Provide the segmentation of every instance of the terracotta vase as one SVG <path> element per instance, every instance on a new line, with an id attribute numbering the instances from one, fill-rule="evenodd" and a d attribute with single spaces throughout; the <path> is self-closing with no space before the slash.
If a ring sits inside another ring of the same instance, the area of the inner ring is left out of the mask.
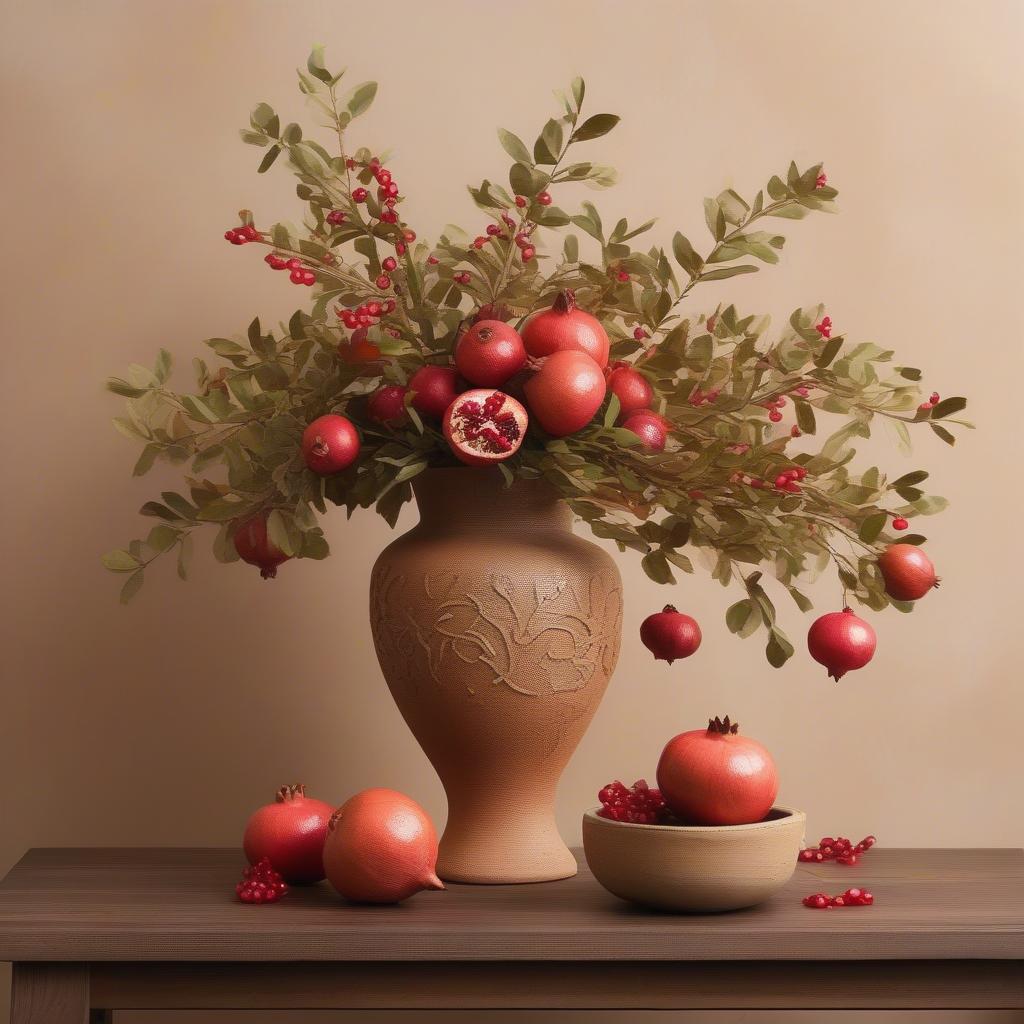
<path id="1" fill-rule="evenodd" d="M 555 825 L 554 801 L 557 782 L 601 700 L 618 655 L 621 630 L 621 579 L 613 560 L 601 548 L 571 532 L 572 512 L 543 481 L 517 481 L 507 489 L 497 469 L 466 468 L 428 470 L 413 481 L 421 521 L 382 552 L 373 570 L 370 599 L 372 632 L 382 670 L 400 711 L 441 778 L 448 798 L 448 821 L 441 842 L 437 872 L 445 880 L 482 883 L 534 882 L 572 876 L 578 868 Z"/>

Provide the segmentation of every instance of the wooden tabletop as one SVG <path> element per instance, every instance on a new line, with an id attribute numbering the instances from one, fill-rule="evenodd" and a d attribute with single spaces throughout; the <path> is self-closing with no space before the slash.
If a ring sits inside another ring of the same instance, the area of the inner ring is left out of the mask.
<path id="1" fill-rule="evenodd" d="M 347 905 L 325 884 L 294 888 L 279 905 L 241 905 L 233 890 L 244 862 L 239 851 L 211 849 L 33 849 L 0 884 L 0 961 L 446 961 L 767 960 L 1024 959 L 1024 850 L 924 850 L 875 848 L 851 869 L 834 864 L 800 865 L 786 889 L 766 905 L 728 914 L 682 916 L 656 913 L 623 903 L 602 889 L 583 865 L 575 878 L 553 883 L 511 886 L 450 886 L 447 892 L 424 892 L 397 907 Z M 801 896 L 818 891 L 838 893 L 855 884 L 872 890 L 875 906 L 817 911 L 802 907 Z"/>

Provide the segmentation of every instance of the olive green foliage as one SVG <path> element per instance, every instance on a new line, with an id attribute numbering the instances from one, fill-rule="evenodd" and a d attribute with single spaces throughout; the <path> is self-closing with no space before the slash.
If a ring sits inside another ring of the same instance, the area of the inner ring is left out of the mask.
<path id="1" fill-rule="evenodd" d="M 502 305 L 516 322 L 549 305 L 560 289 L 575 289 L 578 304 L 602 319 L 612 341 L 612 358 L 634 365 L 654 385 L 654 407 L 674 424 L 666 450 L 653 454 L 617 423 L 619 401 L 612 396 L 591 424 L 570 438 L 550 439 L 532 427 L 522 450 L 501 466 L 508 479 L 544 477 L 598 536 L 639 552 L 647 575 L 664 584 L 702 562 L 723 585 L 738 584 L 742 597 L 728 609 L 727 626 L 742 637 L 765 628 L 769 663 L 779 666 L 794 652 L 779 625 L 769 590 L 785 589 L 802 611 L 812 604 L 796 584 L 834 565 L 846 595 L 877 611 L 894 603 L 885 595 L 875 557 L 893 539 L 923 543 L 921 534 L 889 534 L 891 516 L 914 518 L 941 511 L 946 501 L 923 492 L 923 469 L 891 478 L 879 468 L 854 468 L 854 444 L 883 422 L 901 449 L 909 449 L 911 426 L 924 426 L 950 445 L 964 398 L 950 398 L 923 410 L 919 370 L 895 363 L 892 350 L 819 331 L 824 307 L 797 309 L 782 326 L 726 303 L 701 312 L 695 305 L 697 285 L 754 273 L 779 262 L 785 240 L 775 226 L 835 207 L 836 189 L 823 182 L 821 164 L 800 170 L 794 163 L 748 200 L 730 188 L 703 202 L 709 240 L 695 244 L 676 231 L 669 249 L 641 243 L 655 222 L 605 224 L 593 202 L 571 211 L 537 202 L 538 194 L 571 195 L 570 182 L 603 189 L 615 183 L 615 171 L 589 157 L 619 118 L 608 113 L 584 114 L 585 83 L 577 78 L 531 147 L 510 131 L 499 130 L 499 142 L 512 161 L 507 185 L 485 180 L 468 191 L 484 217 L 503 232 L 478 249 L 463 230 L 449 225 L 433 244 L 410 240 L 384 293 L 375 281 L 407 229 L 400 197 L 396 224 L 381 221 L 369 149 L 350 147 L 351 123 L 369 108 L 378 87 L 367 82 L 345 91 L 316 48 L 298 82 L 325 131 L 322 145 L 261 102 L 241 138 L 262 150 L 260 173 L 280 159 L 296 177 L 303 222 L 261 228 L 260 244 L 315 271 L 317 283 L 287 324 L 268 326 L 255 318 L 240 338 L 209 338 L 207 359 L 194 359 L 195 385 L 185 392 L 170 387 L 171 356 L 162 349 L 152 369 L 136 365 L 107 385 L 127 402 L 116 428 L 143 446 L 134 473 L 143 476 L 158 458 L 182 466 L 184 487 L 143 505 L 141 512 L 157 521 L 146 537 L 103 557 L 107 568 L 126 575 L 122 600 L 136 593 L 152 560 L 172 551 L 185 578 L 194 530 L 211 524 L 216 558 L 232 562 L 234 523 L 267 512 L 271 540 L 290 556 L 321 559 L 329 552 L 317 519 L 332 503 L 352 510 L 373 507 L 392 525 L 411 494 L 410 480 L 430 466 L 456 464 L 436 424 L 424 422 L 410 409 L 407 427 L 389 430 L 366 418 L 365 397 L 383 384 L 404 384 L 423 363 L 448 363 L 460 325 L 487 303 Z M 298 447 L 303 429 L 313 418 L 332 411 L 351 417 L 361 432 L 362 452 L 356 465 L 326 480 L 306 470 Z M 367 333 L 384 358 L 359 364 L 338 357 L 348 335 L 334 311 L 391 296 L 397 307 Z M 768 404 L 782 396 L 802 435 L 770 421 Z M 773 487 L 777 475 L 798 466 L 807 471 L 797 493 Z M 529 231 L 538 257 L 524 264 L 513 235 Z M 351 192 L 362 185 L 370 192 L 364 204 L 354 203 Z M 341 225 L 325 220 L 332 209 L 345 212 Z"/>

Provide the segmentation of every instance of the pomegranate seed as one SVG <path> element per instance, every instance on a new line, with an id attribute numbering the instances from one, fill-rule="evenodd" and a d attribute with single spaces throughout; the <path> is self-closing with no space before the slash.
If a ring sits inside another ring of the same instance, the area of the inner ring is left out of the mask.
<path id="1" fill-rule="evenodd" d="M 356 204 L 365 202 L 368 196 L 368 192 L 366 188 L 358 187 L 351 192 L 351 197 Z"/>
<path id="2" fill-rule="evenodd" d="M 395 258 L 391 257 L 387 257 L 382 262 L 382 266 L 383 270 L 390 273 L 397 269 L 397 262 Z"/>
<path id="3" fill-rule="evenodd" d="M 552 197 L 548 192 L 542 191 L 537 195 L 536 200 L 539 205 L 548 206 L 552 204 Z"/>
<path id="4" fill-rule="evenodd" d="M 892 522 L 892 528 L 897 531 L 904 531 L 909 527 L 909 523 L 907 519 L 903 517 L 896 517 Z"/>

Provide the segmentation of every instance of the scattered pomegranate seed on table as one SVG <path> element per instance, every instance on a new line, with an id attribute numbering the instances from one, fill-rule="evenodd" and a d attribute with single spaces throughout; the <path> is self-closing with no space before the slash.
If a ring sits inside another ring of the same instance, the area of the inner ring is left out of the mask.
<path id="1" fill-rule="evenodd" d="M 855 887 L 849 889 L 844 893 L 838 896 L 831 896 L 825 893 L 817 893 L 804 897 L 802 901 L 804 906 L 814 909 L 828 909 L 837 907 L 871 906 L 874 902 L 873 894 L 866 890 Z"/>
<path id="2" fill-rule="evenodd" d="M 281 875 L 273 869 L 270 860 L 264 856 L 256 865 L 246 867 L 243 872 L 243 879 L 235 887 L 236 894 L 243 903 L 275 903 L 288 892 L 288 886 L 283 880 Z"/>

